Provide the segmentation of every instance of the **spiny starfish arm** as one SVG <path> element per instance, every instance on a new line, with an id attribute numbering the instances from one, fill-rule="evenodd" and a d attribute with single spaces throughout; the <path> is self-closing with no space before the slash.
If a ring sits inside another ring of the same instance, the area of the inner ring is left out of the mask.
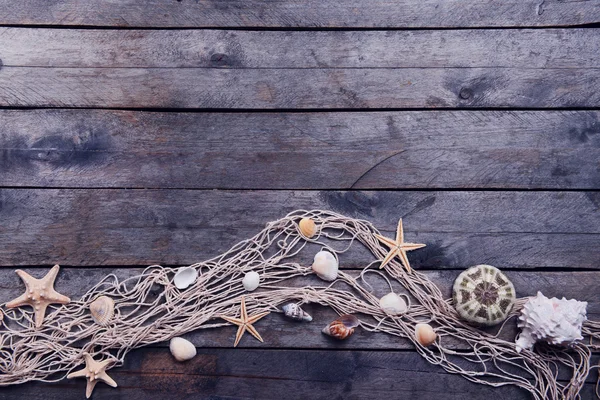
<path id="1" fill-rule="evenodd" d="M 411 273 L 411 269 L 410 264 L 405 251 L 401 250 L 398 253 L 399 256 L 401 260 L 402 264 L 407 270 L 407 272 Z"/>
<path id="2" fill-rule="evenodd" d="M 399 252 L 397 249 L 395 250 L 391 250 L 386 256 L 381 263 L 380 268 L 381 269 L 383 269 Z"/>
<path id="3" fill-rule="evenodd" d="M 256 330 L 252 325 L 246 325 L 245 327 L 247 331 L 251 334 L 257 339 L 261 342 L 263 342 L 263 340 L 259 333 Z"/>
<path id="4" fill-rule="evenodd" d="M 88 400 L 91 396 L 97 382 L 96 380 L 88 380 L 86 388 L 86 397 Z"/>
<path id="5" fill-rule="evenodd" d="M 48 304 L 47 302 L 42 302 L 34 306 L 35 321 L 35 325 L 37 329 L 38 328 L 42 325 L 45 315 Z"/>
<path id="6" fill-rule="evenodd" d="M 234 347 L 237 347 L 245 330 L 245 325 L 241 324 L 243 325 L 240 325 L 237 331 L 235 340 Z"/>
<path id="7" fill-rule="evenodd" d="M 405 251 L 410 251 L 415 250 L 426 247 L 426 245 L 424 244 L 408 243 L 404 243 L 399 247 Z"/>
<path id="8" fill-rule="evenodd" d="M 71 301 L 70 298 L 59 293 L 52 289 L 50 289 L 48 295 L 45 297 L 49 300 L 48 301 L 52 303 L 67 304 Z"/>
<path id="9" fill-rule="evenodd" d="M 256 322 L 267 315 L 271 313 L 269 312 L 264 312 L 250 317 L 248 318 L 246 323 L 248 324 L 252 324 Z"/>
<path id="10" fill-rule="evenodd" d="M 37 281 L 37 279 L 33 277 L 24 271 L 19 269 L 15 271 L 17 275 L 21 278 L 24 283 L 28 286 L 28 282 L 33 281 Z"/>
<path id="11" fill-rule="evenodd" d="M 247 313 L 245 304 L 245 300 L 243 296 L 241 298 L 241 305 L 240 310 L 241 314 L 241 318 L 244 322 L 247 321 Z"/>
<path id="12" fill-rule="evenodd" d="M 67 379 L 70 379 L 80 377 L 86 377 L 87 372 L 88 374 L 88 369 L 87 367 L 83 369 L 69 374 L 67 375 Z"/>
<path id="13" fill-rule="evenodd" d="M 30 305 L 30 302 L 27 296 L 27 292 L 17 298 L 5 304 L 7 308 L 12 308 L 19 307 L 25 305 Z"/>
<path id="14" fill-rule="evenodd" d="M 400 244 L 404 242 L 404 238 L 403 227 L 402 219 L 400 218 L 397 229 L 396 236 L 396 241 L 399 245 Z"/>
<path id="15" fill-rule="evenodd" d="M 385 237 L 378 234 L 374 234 L 375 237 L 380 241 L 385 244 L 390 248 L 394 248 L 397 247 L 397 243 L 393 240 Z"/>
<path id="16" fill-rule="evenodd" d="M 51 286 L 53 285 L 58 273 L 60 269 L 59 265 L 54 265 L 51 269 L 43 279 L 47 281 L 50 285 Z"/>
<path id="17" fill-rule="evenodd" d="M 219 317 L 233 324 L 237 325 L 241 325 L 245 322 L 242 320 L 237 318 L 226 316 L 221 316 Z"/>
<path id="18" fill-rule="evenodd" d="M 103 381 L 107 384 L 112 387 L 116 387 L 118 386 L 116 382 L 104 371 L 98 375 L 98 379 L 102 380 Z"/>

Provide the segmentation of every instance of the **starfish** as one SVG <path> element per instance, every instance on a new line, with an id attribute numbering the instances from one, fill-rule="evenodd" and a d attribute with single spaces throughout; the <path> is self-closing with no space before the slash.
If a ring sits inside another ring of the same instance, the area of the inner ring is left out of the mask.
<path id="1" fill-rule="evenodd" d="M 110 386 L 117 387 L 117 383 L 111 378 L 108 375 L 105 371 L 111 360 L 106 360 L 98 362 L 93 359 L 92 356 L 87 353 L 83 353 L 85 357 L 86 367 L 79 371 L 71 373 L 67 377 L 67 379 L 80 377 L 84 377 L 87 379 L 86 398 L 90 398 L 93 390 L 96 384 L 99 380 L 104 382 Z"/>
<path id="2" fill-rule="evenodd" d="M 377 234 L 374 235 L 378 240 L 388 246 L 391 249 L 381 263 L 380 268 L 381 269 L 391 260 L 397 255 L 400 259 L 402 264 L 410 274 L 411 270 L 409 261 L 405 252 L 422 248 L 426 246 L 425 244 L 405 243 L 403 230 L 402 219 L 400 219 L 398 224 L 396 236 L 395 240 L 387 238 Z"/>
<path id="3" fill-rule="evenodd" d="M 236 336 L 234 347 L 237 347 L 238 344 L 245 331 L 247 331 L 251 334 L 257 339 L 261 342 L 264 342 L 260 335 L 252 325 L 259 320 L 271 312 L 265 312 L 252 316 L 248 317 L 246 309 L 244 297 L 241 297 L 241 318 L 236 318 L 225 316 L 219 317 L 239 327 Z"/>
<path id="4" fill-rule="evenodd" d="M 54 290 L 53 285 L 60 268 L 57 264 L 48 273 L 47 275 L 40 279 L 35 278 L 21 270 L 16 270 L 17 275 L 22 279 L 26 286 L 26 292 L 22 295 L 6 304 L 7 308 L 13 308 L 28 305 L 33 307 L 35 316 L 35 324 L 36 328 L 41 326 L 44 318 L 47 306 L 54 303 L 65 304 L 70 302 L 69 298 L 60 294 Z"/>

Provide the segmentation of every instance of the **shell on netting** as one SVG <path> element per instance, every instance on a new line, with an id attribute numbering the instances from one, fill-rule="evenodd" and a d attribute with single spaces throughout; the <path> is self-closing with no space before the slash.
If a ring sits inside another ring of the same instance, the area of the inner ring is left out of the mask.
<path id="1" fill-rule="evenodd" d="M 517 353 L 524 349 L 532 349 L 536 341 L 541 340 L 554 345 L 568 346 L 579 340 L 583 339 L 581 332 L 583 322 L 587 320 L 586 313 L 587 302 L 582 302 L 572 299 L 566 299 L 548 298 L 539 291 L 536 296 L 529 299 L 524 305 L 517 323 L 521 331 L 517 336 L 516 345 Z"/>
<path id="2" fill-rule="evenodd" d="M 196 269 L 192 267 L 181 267 L 177 272 L 174 277 L 173 281 L 175 285 L 178 289 L 185 289 L 194 283 L 198 276 Z"/>
<path id="3" fill-rule="evenodd" d="M 324 251 L 320 251 L 315 255 L 312 267 L 313 271 L 322 279 L 328 281 L 332 281 L 336 279 L 338 274 L 338 262 L 336 258 L 330 252 Z"/>
<path id="4" fill-rule="evenodd" d="M 105 296 L 101 296 L 96 299 L 90 304 L 90 312 L 94 321 L 98 324 L 102 326 L 106 326 L 110 321 L 114 315 L 114 308 L 115 304 L 112 298 Z"/>
<path id="5" fill-rule="evenodd" d="M 305 321 L 309 322 L 313 320 L 312 316 L 305 312 L 301 307 L 294 303 L 290 303 L 282 306 L 282 310 L 284 311 L 284 315 L 289 318 L 300 321 Z"/>
<path id="6" fill-rule="evenodd" d="M 192 343 L 187 340 L 180 337 L 175 337 L 170 340 L 169 348 L 172 354 L 177 361 L 181 362 L 186 361 L 196 356 L 196 348 Z"/>
<path id="7" fill-rule="evenodd" d="M 326 326 L 321 332 L 325 334 L 341 340 L 345 339 L 354 333 L 355 329 L 359 324 L 358 319 L 354 315 L 346 314 L 341 316 L 337 319 Z"/>
<path id="8" fill-rule="evenodd" d="M 243 287 L 244 285 L 245 290 L 250 291 L 254 291 L 259 285 L 260 277 L 258 273 L 254 271 L 249 271 L 251 272 L 246 273 L 242 281 Z"/>
<path id="9" fill-rule="evenodd" d="M 406 301 L 401 297 L 393 292 L 391 292 L 386 295 L 382 297 L 379 301 L 380 308 L 387 314 L 393 316 L 402 315 L 406 313 L 408 309 Z"/>
<path id="10" fill-rule="evenodd" d="M 434 343 L 437 337 L 437 335 L 430 324 L 420 323 L 415 325 L 415 338 L 421 345 L 426 347 Z"/>
<path id="11" fill-rule="evenodd" d="M 489 265 L 477 265 L 462 272 L 454 282 L 453 291 L 453 298 L 454 306 L 461 318 L 474 325 L 487 326 L 493 326 L 505 320 L 512 308 L 516 299 L 515 289 L 511 281 L 497 268 Z"/>
<path id="12" fill-rule="evenodd" d="M 299 223 L 299 227 L 300 231 L 304 236 L 308 238 L 312 238 L 315 235 L 317 231 L 317 227 L 314 221 L 310 218 L 302 218 Z"/>

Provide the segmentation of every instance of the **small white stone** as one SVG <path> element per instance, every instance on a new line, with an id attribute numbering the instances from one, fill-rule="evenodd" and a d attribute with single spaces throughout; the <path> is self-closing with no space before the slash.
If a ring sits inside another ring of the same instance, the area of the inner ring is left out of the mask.
<path id="1" fill-rule="evenodd" d="M 246 273 L 242 281 L 242 283 L 244 287 L 247 291 L 254 291 L 259 285 L 259 283 L 260 277 L 258 273 L 254 271 L 249 271 L 251 272 Z"/>
<path id="2" fill-rule="evenodd" d="M 192 358 L 197 354 L 195 346 L 187 340 L 180 337 L 175 337 L 171 339 L 169 348 L 172 354 L 176 360 L 181 362 L 186 361 Z"/>

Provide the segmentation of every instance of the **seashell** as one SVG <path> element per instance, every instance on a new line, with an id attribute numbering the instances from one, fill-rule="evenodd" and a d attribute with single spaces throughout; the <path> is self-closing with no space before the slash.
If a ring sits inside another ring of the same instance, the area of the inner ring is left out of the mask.
<path id="1" fill-rule="evenodd" d="M 301 308 L 301 307 L 294 303 L 290 303 L 283 306 L 282 307 L 285 316 L 295 320 L 301 321 L 305 321 L 310 322 L 313 318 Z"/>
<path id="2" fill-rule="evenodd" d="M 517 336 L 516 343 L 516 349 L 518 353 L 525 349 L 532 350 L 536 341 L 541 340 L 554 345 L 569 346 L 582 339 L 581 331 L 583 322 L 587 320 L 586 312 L 587 302 L 581 302 L 573 299 L 569 300 L 565 299 L 548 298 L 539 291 L 536 296 L 529 299 L 522 308 L 517 324 L 521 331 Z"/>
<path id="3" fill-rule="evenodd" d="M 360 324 L 358 320 L 354 315 L 346 314 L 341 316 L 337 319 L 326 326 L 321 332 L 335 338 L 341 340 L 345 339 L 354 333 L 355 328 Z"/>
<path id="4" fill-rule="evenodd" d="M 189 267 L 181 267 L 177 272 L 174 277 L 173 281 L 175 285 L 178 289 L 185 289 L 194 283 L 197 278 L 198 274 L 195 268 Z"/>
<path id="5" fill-rule="evenodd" d="M 192 358 L 197 354 L 195 346 L 187 340 L 180 337 L 175 337 L 170 340 L 169 348 L 172 354 L 176 360 L 181 362 L 186 361 Z"/>
<path id="6" fill-rule="evenodd" d="M 499 269 L 489 265 L 477 265 L 462 272 L 454 282 L 453 291 L 453 298 L 454 306 L 461 318 L 474 325 L 485 326 L 493 326 L 505 320 L 512 309 L 516 298 L 516 293 L 513 284 Z"/>
<path id="7" fill-rule="evenodd" d="M 110 321 L 114 315 L 114 302 L 112 298 L 105 296 L 101 296 L 96 299 L 90 304 L 90 312 L 94 321 L 98 324 L 102 326 L 106 326 Z"/>
<path id="8" fill-rule="evenodd" d="M 415 337 L 418 343 L 426 347 L 434 343 L 437 337 L 437 335 L 429 324 L 420 323 L 415 325 Z"/>
<path id="9" fill-rule="evenodd" d="M 307 218 L 302 218 L 300 222 L 299 223 L 299 227 L 300 231 L 304 236 L 308 238 L 312 238 L 316 233 L 317 231 L 317 227 L 313 219 Z"/>
<path id="10" fill-rule="evenodd" d="M 336 258 L 330 252 L 324 251 L 320 251 L 315 255 L 312 267 L 313 271 L 322 279 L 328 281 L 332 281 L 336 279 L 338 274 L 338 262 Z"/>
<path id="11" fill-rule="evenodd" d="M 242 281 L 243 287 L 244 285 L 245 290 L 250 291 L 254 291 L 259 285 L 259 283 L 260 277 L 258 273 L 254 271 L 249 271 L 251 272 L 246 273 Z"/>
<path id="12" fill-rule="evenodd" d="M 406 313 L 408 309 L 406 301 L 395 293 L 391 292 L 381 298 L 379 302 L 380 307 L 386 314 L 394 316 L 397 315 L 402 315 Z"/>

